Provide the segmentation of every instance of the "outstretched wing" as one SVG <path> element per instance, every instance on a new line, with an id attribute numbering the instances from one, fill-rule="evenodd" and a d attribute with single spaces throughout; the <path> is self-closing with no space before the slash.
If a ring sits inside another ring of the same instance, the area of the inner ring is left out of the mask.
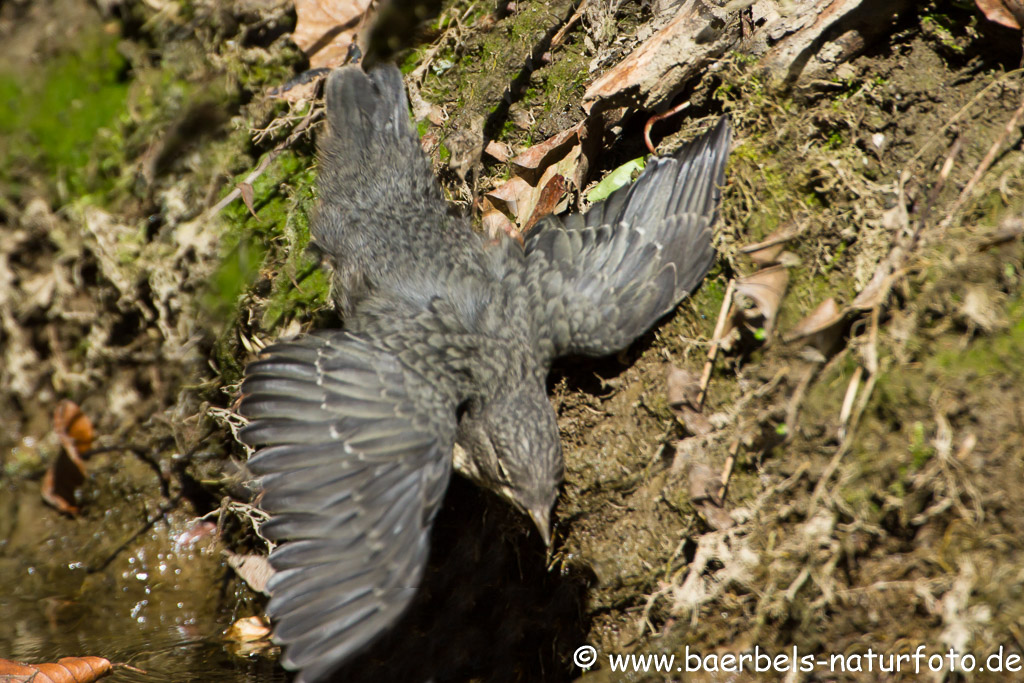
<path id="1" fill-rule="evenodd" d="M 715 221 L 730 139 L 730 125 L 724 116 L 713 130 L 683 146 L 673 157 L 661 158 L 649 164 L 635 184 L 617 191 L 584 215 L 543 219 L 527 240 L 525 283 L 538 305 L 541 334 L 553 343 L 555 356 L 573 354 L 604 355 L 624 348 L 673 308 L 698 285 L 712 265 L 715 253 L 711 245 L 711 225 Z"/>
<path id="2" fill-rule="evenodd" d="M 455 410 L 429 386 L 408 373 L 393 356 L 376 349 L 355 334 L 335 332 L 275 344 L 247 368 L 240 413 L 251 420 L 239 436 L 244 443 L 265 446 L 248 462 L 251 470 L 262 478 L 262 508 L 272 515 L 261 531 L 270 540 L 283 541 L 269 556 L 276 572 L 268 587 L 272 597 L 267 611 L 275 623 L 275 640 L 285 646 L 284 666 L 302 671 L 295 681 L 314 681 L 322 678 L 396 620 L 409 603 L 419 583 L 428 555 L 428 533 L 448 482 L 455 427 Z"/>

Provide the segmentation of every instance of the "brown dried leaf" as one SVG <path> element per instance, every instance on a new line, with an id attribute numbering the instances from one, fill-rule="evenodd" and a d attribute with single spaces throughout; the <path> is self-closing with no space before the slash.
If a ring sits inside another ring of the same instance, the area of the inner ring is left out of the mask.
<path id="1" fill-rule="evenodd" d="M 783 266 L 774 266 L 758 271 L 748 276 L 736 280 L 736 293 L 745 297 L 753 302 L 753 307 L 745 309 L 744 314 L 748 319 L 760 316 L 764 319 L 766 332 L 770 332 L 788 285 L 788 269 Z"/>
<path id="2" fill-rule="evenodd" d="M 697 503 L 709 500 L 717 502 L 721 485 L 720 475 L 705 463 L 693 463 L 689 469 L 688 474 L 688 493 L 691 503 Z"/>
<path id="3" fill-rule="evenodd" d="M 363 17 L 371 4 L 371 0 L 295 0 L 297 23 L 291 39 L 309 58 L 311 68 L 332 68 L 341 64 L 345 61 L 350 46 L 354 41 L 361 27 Z"/>
<path id="4" fill-rule="evenodd" d="M 258 616 L 252 616 L 237 620 L 225 633 L 226 644 L 228 648 L 236 657 L 252 657 L 269 651 L 273 646 L 270 640 L 271 629 L 270 625 L 264 617 Z"/>
<path id="5" fill-rule="evenodd" d="M 840 310 L 835 300 L 830 297 L 822 303 L 788 332 L 785 338 L 786 343 L 803 340 L 823 353 L 828 353 L 841 334 L 846 312 Z"/>
<path id="6" fill-rule="evenodd" d="M 553 213 L 566 194 L 566 181 L 564 177 L 556 174 L 545 183 L 529 220 L 522 228 L 523 235 L 529 232 L 540 219 Z"/>
<path id="7" fill-rule="evenodd" d="M 546 204 L 552 197 L 559 196 L 549 213 L 554 212 L 564 197 L 568 179 L 573 187 L 579 188 L 588 173 L 590 160 L 593 150 L 593 141 L 589 133 L 589 119 L 578 124 L 525 151 L 511 160 L 515 174 L 507 181 L 487 194 L 486 198 L 493 207 L 521 226 L 529 225 L 543 199 Z M 551 185 L 546 198 L 543 194 L 556 175 L 564 178 L 560 193 L 558 183 Z M 537 219 L 547 214 L 541 213 Z"/>
<path id="8" fill-rule="evenodd" d="M 257 616 L 240 618 L 229 627 L 225 634 L 226 639 L 236 642 L 255 642 L 269 639 L 271 631 L 271 627 L 264 617 Z"/>
<path id="9" fill-rule="evenodd" d="M 74 402 L 67 400 L 60 402 L 55 410 L 53 421 L 54 428 L 63 449 L 57 454 L 44 476 L 41 485 L 41 495 L 45 501 L 59 511 L 72 516 L 78 515 L 79 510 L 73 503 L 75 492 L 85 479 L 86 472 L 85 455 L 93 448 L 94 432 L 91 422 Z"/>
<path id="10" fill-rule="evenodd" d="M 75 517 L 79 511 L 78 507 L 72 503 L 75 491 L 81 485 L 85 478 L 81 470 L 68 457 L 63 449 L 56 457 L 44 475 L 41 485 L 40 493 L 44 501 L 62 513 Z"/>
<path id="11" fill-rule="evenodd" d="M 243 202 L 250 213 L 257 222 L 261 220 L 257 215 L 254 209 L 253 203 L 254 197 L 254 188 L 250 183 L 244 182 L 239 182 L 236 186 L 239 190 Z"/>
<path id="12" fill-rule="evenodd" d="M 81 410 L 77 404 L 69 400 L 62 400 L 55 409 L 53 421 L 54 428 L 61 443 L 72 459 L 84 472 L 85 466 L 82 457 L 92 450 L 95 434 L 91 421 Z"/>
<path id="13" fill-rule="evenodd" d="M 253 591 L 268 595 L 267 585 L 270 579 L 274 574 L 274 570 L 270 565 L 266 555 L 249 554 L 245 555 L 237 554 L 229 551 L 225 551 L 228 563 L 235 571 L 249 586 Z"/>
<path id="14" fill-rule="evenodd" d="M 1009 28 L 1020 29 L 1024 26 L 1024 3 L 1020 0 L 975 0 L 977 7 L 989 20 L 1000 24 Z"/>
<path id="15" fill-rule="evenodd" d="M 63 657 L 55 663 L 27 664 L 0 658 L 0 683 L 91 683 L 109 674 L 115 665 L 105 658 L 92 656 L 82 657 Z"/>
<path id="16" fill-rule="evenodd" d="M 721 498 L 722 484 L 721 475 L 704 463 L 695 463 L 688 470 L 688 492 L 691 503 L 706 522 L 713 529 L 718 530 L 734 526 L 734 521 L 727 511 L 723 508 Z"/>
<path id="17" fill-rule="evenodd" d="M 520 232 L 504 213 L 496 208 L 486 196 L 482 202 L 482 228 L 490 240 L 497 240 L 503 237 L 510 237 L 516 239 L 523 244 L 523 239 Z"/>
<path id="18" fill-rule="evenodd" d="M 526 150 L 512 159 L 512 164 L 518 176 L 522 177 L 532 184 L 536 184 L 539 176 L 549 167 L 570 155 L 580 144 L 580 132 L 583 122 L 569 129 L 565 130 Z"/>
<path id="19" fill-rule="evenodd" d="M 666 382 L 667 386 L 667 399 L 670 407 L 678 420 L 685 426 L 689 433 L 699 436 L 707 435 L 713 430 L 713 426 L 710 422 L 697 408 L 700 391 L 700 378 L 695 373 L 672 366 L 669 370 Z"/>
<path id="20" fill-rule="evenodd" d="M 796 234 L 790 227 L 784 226 L 774 231 L 761 242 L 744 247 L 739 251 L 748 255 L 752 261 L 760 267 L 764 267 L 778 262 L 787 242 L 791 240 Z"/>
<path id="21" fill-rule="evenodd" d="M 673 408 L 684 405 L 696 406 L 700 391 L 700 377 L 691 371 L 679 368 L 675 366 L 670 366 L 666 379 L 668 404 Z"/>
<path id="22" fill-rule="evenodd" d="M 500 162 L 504 163 L 510 158 L 510 152 L 508 146 L 504 143 L 493 140 L 489 141 L 484 149 L 484 152 Z"/>

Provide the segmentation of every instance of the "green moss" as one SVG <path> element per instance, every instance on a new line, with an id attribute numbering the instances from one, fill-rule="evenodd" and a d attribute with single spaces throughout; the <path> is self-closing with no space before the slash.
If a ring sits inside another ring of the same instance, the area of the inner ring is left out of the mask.
<path id="1" fill-rule="evenodd" d="M 108 185 L 124 162 L 120 126 L 124 114 L 127 86 L 122 77 L 127 63 L 117 49 L 117 38 L 97 28 L 82 31 L 73 51 L 62 52 L 26 71 L 0 71 L 0 156 L 6 160 L 0 168 L 0 179 L 14 184 L 24 166 L 42 171 L 55 185 L 61 183 L 71 195 L 103 189 Z"/>
<path id="2" fill-rule="evenodd" d="M 206 300 L 207 306 L 219 317 L 233 316 L 241 298 L 250 289 L 258 273 L 263 272 L 272 283 L 263 321 L 266 331 L 273 331 L 284 319 L 297 310 L 316 307 L 326 301 L 327 283 L 305 251 L 310 241 L 308 210 L 314 200 L 313 192 L 314 174 L 310 160 L 292 151 L 287 151 L 277 158 L 253 184 L 253 208 L 256 213 L 255 218 L 242 201 L 236 200 L 223 211 L 229 229 L 223 240 L 225 254 L 211 283 Z"/>

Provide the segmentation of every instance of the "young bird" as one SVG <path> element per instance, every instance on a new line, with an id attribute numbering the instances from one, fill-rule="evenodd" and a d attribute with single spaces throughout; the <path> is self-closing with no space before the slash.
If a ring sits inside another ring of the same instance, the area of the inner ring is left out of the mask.
<path id="1" fill-rule="evenodd" d="M 345 327 L 272 344 L 246 371 L 240 413 L 251 421 L 241 433 L 242 442 L 262 447 L 248 464 L 263 486 L 261 505 L 271 516 L 261 533 L 279 544 L 269 557 L 276 572 L 268 587 L 276 641 L 285 646 L 283 665 L 300 672 L 296 681 L 319 681 L 398 619 L 415 594 L 428 556 L 430 530 L 453 468 L 500 495 L 535 521 L 545 541 L 564 468 L 555 415 L 546 395 L 545 381 L 553 359 L 570 354 L 600 356 L 624 349 L 698 286 L 714 260 L 711 239 L 731 134 L 727 119 L 670 157 L 652 161 L 637 181 L 581 215 L 543 218 L 527 236 L 525 247 L 512 240 L 487 246 L 464 219 L 450 214 L 411 124 L 400 71 L 389 65 L 366 73 L 352 65 L 332 72 L 325 89 L 329 133 L 320 140 L 319 206 L 312 225 L 313 239 L 332 268 L 334 299 Z M 452 462 L 455 442 L 464 450 Z"/>

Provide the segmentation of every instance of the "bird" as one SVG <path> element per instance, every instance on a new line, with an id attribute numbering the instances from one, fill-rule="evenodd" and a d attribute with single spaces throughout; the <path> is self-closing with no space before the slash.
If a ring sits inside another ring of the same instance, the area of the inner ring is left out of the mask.
<path id="1" fill-rule="evenodd" d="M 401 74 L 392 64 L 367 71 L 353 64 L 333 70 L 324 87 L 328 131 L 318 139 L 318 204 L 311 222 L 312 243 L 331 270 L 332 298 L 343 325 L 270 344 L 245 370 L 238 413 L 248 420 L 238 439 L 257 449 L 247 466 L 261 488 L 259 504 L 269 516 L 260 533 L 276 544 L 268 559 L 274 571 L 267 608 L 285 668 L 296 670 L 299 683 L 323 680 L 397 621 L 415 595 L 428 558 L 430 529 L 454 470 L 500 496 L 534 521 L 545 543 L 550 544 L 551 515 L 565 471 L 557 422 L 545 383 L 552 361 L 565 356 L 604 356 L 624 349 L 698 287 L 715 260 L 712 238 L 732 135 L 728 117 L 672 155 L 651 160 L 637 180 L 581 214 L 543 218 L 524 238 L 490 242 L 472 230 L 469 219 L 449 209 L 413 127 Z"/>

